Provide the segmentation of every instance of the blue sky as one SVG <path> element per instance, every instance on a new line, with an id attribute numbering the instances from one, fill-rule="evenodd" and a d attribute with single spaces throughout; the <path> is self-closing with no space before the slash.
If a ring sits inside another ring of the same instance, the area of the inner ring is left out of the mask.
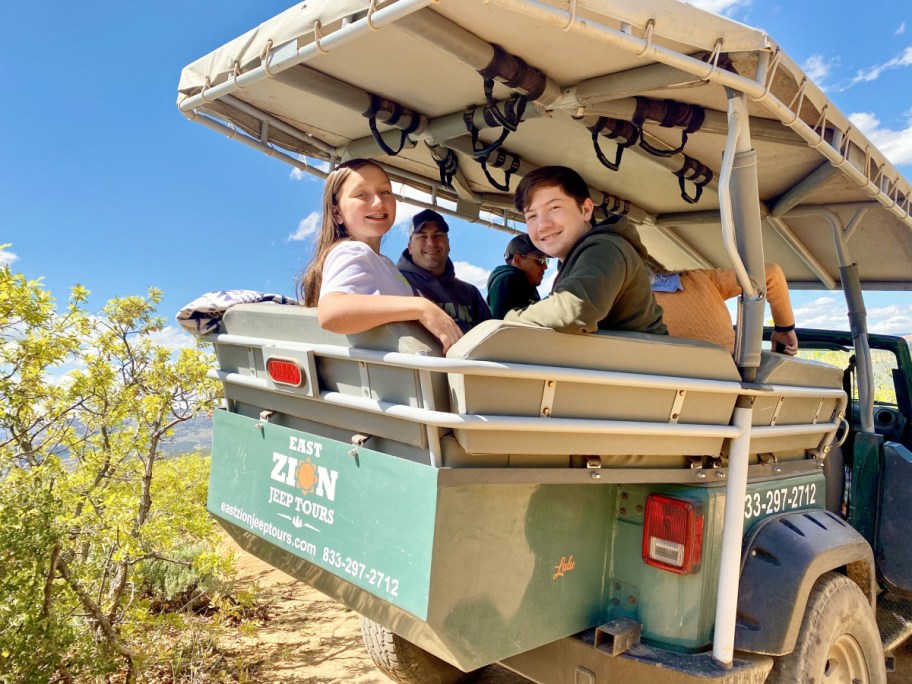
<path id="1" fill-rule="evenodd" d="M 292 294 L 296 277 L 312 255 L 313 241 L 306 236 L 319 208 L 320 182 L 185 119 L 176 109 L 176 88 L 181 67 L 290 6 L 289 2 L 238 0 L 129 3 L 88 1 L 81 3 L 8 3 L 0 29 L 0 69 L 4 75 L 4 105 L 0 110 L 4 178 L 0 186 L 0 244 L 12 242 L 7 259 L 30 278 L 41 277 L 58 300 L 64 300 L 72 283 L 81 283 L 93 291 L 92 308 L 97 310 L 112 296 L 142 294 L 152 285 L 166 293 L 160 312 L 171 320 L 181 305 L 208 290 L 242 288 Z M 703 0 L 694 3 L 767 31 L 887 155 L 907 178 L 912 177 L 912 4 L 906 0 L 877 0 L 861 12 L 853 0 L 797 0 L 781 1 Z M 499 264 L 506 236 L 497 231 L 455 222 L 451 233 L 452 255 L 460 275 L 483 288 L 487 273 Z M 912 333 L 912 293 L 872 293 L 867 296 L 870 330 L 891 333 Z M 792 292 L 799 324 L 847 328 L 841 293 Z M 405 232 L 398 226 L 388 237 L 382 250 L 395 259 L 405 244 Z M 402 204 L 399 219 L 411 213 Z"/>

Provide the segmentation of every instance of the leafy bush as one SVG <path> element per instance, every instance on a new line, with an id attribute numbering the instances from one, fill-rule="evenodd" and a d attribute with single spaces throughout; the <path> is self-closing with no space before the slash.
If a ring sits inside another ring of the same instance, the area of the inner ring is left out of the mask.
<path id="1" fill-rule="evenodd" d="M 87 290 L 76 285 L 62 313 L 40 283 L 0 265 L 0 596 L 0 683 L 69 682 L 120 672 L 123 682 L 135 682 L 143 671 L 168 661 L 177 641 L 162 637 L 193 625 L 200 634 L 220 628 L 220 620 L 194 624 L 194 615 L 165 612 L 181 602 L 204 600 L 212 607 L 238 605 L 225 597 L 231 561 L 222 554 L 215 526 L 204 510 L 208 461 L 198 454 L 166 460 L 165 449 L 176 425 L 212 410 L 221 388 L 206 376 L 213 357 L 199 348 L 174 351 L 155 342 L 165 323 L 155 313 L 162 294 L 153 288 L 146 296 L 110 300 L 99 316 L 86 312 Z"/>

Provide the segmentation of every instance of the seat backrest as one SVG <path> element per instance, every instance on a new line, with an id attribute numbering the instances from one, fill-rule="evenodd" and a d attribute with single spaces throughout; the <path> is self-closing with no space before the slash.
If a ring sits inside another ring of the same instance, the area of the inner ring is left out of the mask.
<path id="1" fill-rule="evenodd" d="M 359 334 L 343 335 L 324 330 L 319 324 L 316 308 L 263 302 L 251 304 L 239 304 L 228 309 L 223 317 L 221 331 L 229 334 L 262 337 L 270 339 L 375 349 L 379 350 L 442 356 L 438 342 L 423 326 L 414 322 L 401 322 L 386 324 Z"/>
<path id="2" fill-rule="evenodd" d="M 789 386 L 803 386 L 836 389 L 842 388 L 843 370 L 835 366 L 817 361 L 764 351 L 761 354 L 761 363 L 757 372 L 757 382 L 764 384 L 775 384 Z"/>
<path id="3" fill-rule="evenodd" d="M 842 389 L 843 372 L 840 368 L 821 362 L 763 351 L 761 355 L 761 363 L 757 370 L 756 383 L 762 385 L 832 389 Z M 833 420 L 834 413 L 839 407 L 839 397 L 791 397 L 772 391 L 767 395 L 756 397 L 753 406 L 753 426 L 791 425 L 828 422 Z M 803 458 L 806 450 L 816 449 L 820 446 L 821 434 L 797 435 L 765 438 L 756 433 L 752 440 L 751 453 L 772 453 L 786 459 L 790 457 Z"/>
<path id="4" fill-rule="evenodd" d="M 673 376 L 671 387 L 655 389 L 602 381 L 593 383 L 572 380 L 552 381 L 546 368 L 533 377 L 521 378 L 450 374 L 451 403 L 455 412 L 470 414 L 591 419 L 728 426 L 737 396 L 731 392 L 714 391 L 710 382 L 698 391 L 675 388 L 674 378 L 728 381 L 728 387 L 741 380 L 730 354 L 724 349 L 703 342 L 642 333 L 616 332 L 582 335 L 560 333 L 550 329 L 500 321 L 487 321 L 474 328 L 448 351 L 447 358 L 496 361 L 595 371 L 614 371 L 643 375 Z M 557 429 L 552 432 L 516 432 L 455 430 L 456 438 L 467 453 L 511 454 L 686 455 L 719 455 L 723 438 L 640 435 L 598 437 Z"/>
<path id="5" fill-rule="evenodd" d="M 420 324 L 411 322 L 387 324 L 359 334 L 343 335 L 324 330 L 318 323 L 316 308 L 263 303 L 237 305 L 229 309 L 223 318 L 221 333 L 261 340 L 266 346 L 226 343 L 215 344 L 221 370 L 266 380 L 270 390 L 260 390 L 226 384 L 226 396 L 243 404 L 238 411 L 256 414 L 263 409 L 277 410 L 294 420 L 295 416 L 305 421 L 296 427 L 344 441 L 358 433 L 377 437 L 369 446 L 394 453 L 401 451 L 394 442 L 427 449 L 427 437 L 423 425 L 393 417 L 330 404 L 312 396 L 306 388 L 291 388 L 273 384 L 266 374 L 265 364 L 270 355 L 296 359 L 307 364 L 307 353 L 283 347 L 283 342 L 302 343 L 438 356 L 442 355 L 436 339 Z M 443 411 L 449 411 L 448 389 L 445 377 L 439 373 L 430 374 L 432 397 L 422 396 L 419 372 L 412 369 L 345 358 L 328 358 L 317 354 L 314 359 L 318 390 L 416 407 L 425 406 Z"/>

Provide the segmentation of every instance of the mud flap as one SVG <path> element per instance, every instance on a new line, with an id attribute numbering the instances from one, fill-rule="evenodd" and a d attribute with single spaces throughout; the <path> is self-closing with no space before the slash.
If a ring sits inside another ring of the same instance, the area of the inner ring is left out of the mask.
<path id="1" fill-rule="evenodd" d="M 912 508 L 912 489 L 908 486 L 912 478 L 912 453 L 903 445 L 893 442 L 886 442 L 883 451 L 883 485 L 877 537 L 877 557 L 879 561 L 878 567 L 884 578 L 894 586 L 907 590 L 912 589 L 912 549 L 909 545 L 908 541 L 912 532 L 912 525 L 908 513 Z"/>

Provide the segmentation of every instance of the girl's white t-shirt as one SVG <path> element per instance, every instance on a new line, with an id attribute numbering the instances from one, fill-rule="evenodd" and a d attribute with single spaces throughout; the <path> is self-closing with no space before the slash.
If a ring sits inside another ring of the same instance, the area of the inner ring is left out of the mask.
<path id="1" fill-rule="evenodd" d="M 366 244 L 355 240 L 348 240 L 339 243 L 331 249 L 324 262 L 320 299 L 327 294 L 336 292 L 367 295 L 374 294 L 405 296 L 413 296 L 413 290 L 404 277 L 389 258 L 375 252 Z"/>

